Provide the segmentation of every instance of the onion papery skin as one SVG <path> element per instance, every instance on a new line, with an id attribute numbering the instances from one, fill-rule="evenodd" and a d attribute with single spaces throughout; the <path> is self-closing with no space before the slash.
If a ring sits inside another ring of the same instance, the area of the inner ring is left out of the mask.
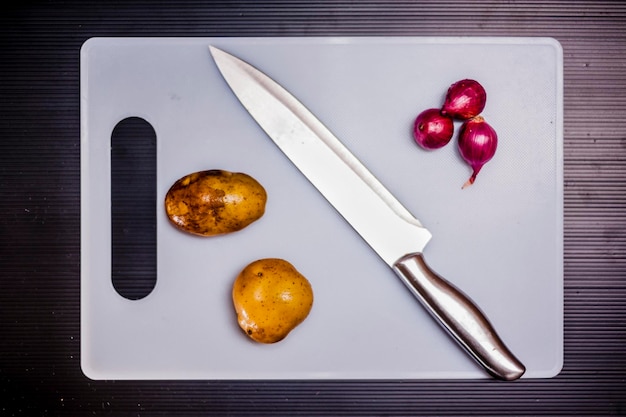
<path id="1" fill-rule="evenodd" d="M 417 116 L 414 123 L 413 134 L 416 143 L 425 149 L 437 149 L 442 147 L 449 143 L 454 133 L 454 123 L 451 117 L 441 114 L 440 109 L 432 108 L 423 111 Z"/>
<path id="2" fill-rule="evenodd" d="M 465 79 L 452 84 L 448 89 L 444 103 L 441 110 L 443 115 L 448 115 L 454 118 L 465 120 L 478 116 L 485 108 L 487 96 L 484 87 L 478 82 L 471 79 Z"/>
<path id="3" fill-rule="evenodd" d="M 481 169 L 487 162 L 493 158 L 497 149 L 498 138 L 495 130 L 486 122 L 482 116 L 477 116 L 463 123 L 459 131 L 458 144 L 459 151 L 463 159 L 472 167 L 473 171 L 471 176 L 462 188 L 466 188 L 474 183 L 477 176 Z"/>

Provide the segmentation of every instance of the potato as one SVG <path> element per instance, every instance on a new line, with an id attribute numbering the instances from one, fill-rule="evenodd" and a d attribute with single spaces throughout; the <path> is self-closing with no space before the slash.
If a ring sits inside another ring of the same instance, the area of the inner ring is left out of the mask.
<path id="1" fill-rule="evenodd" d="M 313 304 L 313 292 L 310 282 L 291 264 L 285 260 L 273 258 L 267 258 L 252 262 L 241 271 L 233 284 L 232 297 L 239 325 L 249 337 L 258 342 L 265 343 L 274 343 L 282 340 L 309 315 Z"/>
<path id="2" fill-rule="evenodd" d="M 165 198 L 165 210 L 170 221 L 179 229 L 196 235 L 209 236 L 224 234 L 241 230 L 263 216 L 267 199 L 266 191 L 255 179 L 245 173 L 234 173 L 223 170 L 208 170 L 190 174 L 176 181 L 169 190 Z"/>

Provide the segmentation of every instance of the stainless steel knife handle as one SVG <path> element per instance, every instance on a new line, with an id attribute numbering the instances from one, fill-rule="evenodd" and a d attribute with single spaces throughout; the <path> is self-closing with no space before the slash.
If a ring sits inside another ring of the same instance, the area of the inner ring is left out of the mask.
<path id="1" fill-rule="evenodd" d="M 443 278 L 436 274 L 425 262 L 421 253 L 415 253 L 404 256 L 395 263 L 393 269 L 426 308 L 477 362 L 483 366 L 489 374 L 496 378 L 504 380 L 514 380 L 519 378 L 525 373 L 525 367 L 509 350 L 502 341 L 486 317 L 469 297 Z"/>

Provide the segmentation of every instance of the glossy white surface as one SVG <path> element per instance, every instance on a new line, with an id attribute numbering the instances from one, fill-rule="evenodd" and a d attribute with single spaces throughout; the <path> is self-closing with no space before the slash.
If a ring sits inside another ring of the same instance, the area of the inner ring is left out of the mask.
<path id="1" fill-rule="evenodd" d="M 463 290 L 480 305 L 502 337 L 528 369 L 525 378 L 555 376 L 562 364 L 562 48 L 553 40 L 539 38 L 289 38 L 91 39 L 81 50 L 82 253 L 81 352 L 83 371 L 93 379 L 374 378 L 483 378 L 488 377 L 430 317 L 393 273 L 274 145 L 241 106 L 219 74 L 207 47 L 211 43 L 257 66 L 300 99 L 434 235 L 424 252 L 430 266 Z M 128 301 L 115 293 L 110 280 L 110 199 L 109 150 L 111 130 L 119 121 L 132 116 L 144 117 L 156 129 L 158 146 L 158 279 L 154 292 L 140 301 Z M 172 182 L 191 172 L 215 168 L 246 172 L 263 184 L 269 195 L 266 215 L 252 226 L 232 235 L 203 239 L 184 234 L 170 226 L 162 210 L 162 201 Z M 248 262 L 265 257 L 281 257 L 293 263 L 312 283 L 316 298 L 310 317 L 285 340 L 273 345 L 259 345 L 249 340 L 238 328 L 229 296 L 233 279 Z M 473 187 L 460 189 L 471 173 L 453 145 L 426 153 L 411 140 L 412 119 L 424 109 L 441 105 L 448 86 L 461 78 L 475 78 L 485 86 L 489 97 L 483 114 L 500 136 L 496 157 L 484 167 Z"/>

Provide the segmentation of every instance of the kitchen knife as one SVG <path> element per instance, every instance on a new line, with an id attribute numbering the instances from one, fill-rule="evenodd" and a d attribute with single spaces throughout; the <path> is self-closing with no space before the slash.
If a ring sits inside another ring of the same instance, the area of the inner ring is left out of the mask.
<path id="1" fill-rule="evenodd" d="M 223 77 L 241 103 L 267 134 L 295 165 L 401 279 L 421 303 L 471 356 L 493 377 L 504 380 L 516 380 L 524 374 L 525 367 L 504 344 L 486 317 L 469 297 L 428 267 L 423 258 L 422 252 L 432 235 L 303 104 L 272 79 L 246 62 L 211 45 L 210 51 Z"/>

